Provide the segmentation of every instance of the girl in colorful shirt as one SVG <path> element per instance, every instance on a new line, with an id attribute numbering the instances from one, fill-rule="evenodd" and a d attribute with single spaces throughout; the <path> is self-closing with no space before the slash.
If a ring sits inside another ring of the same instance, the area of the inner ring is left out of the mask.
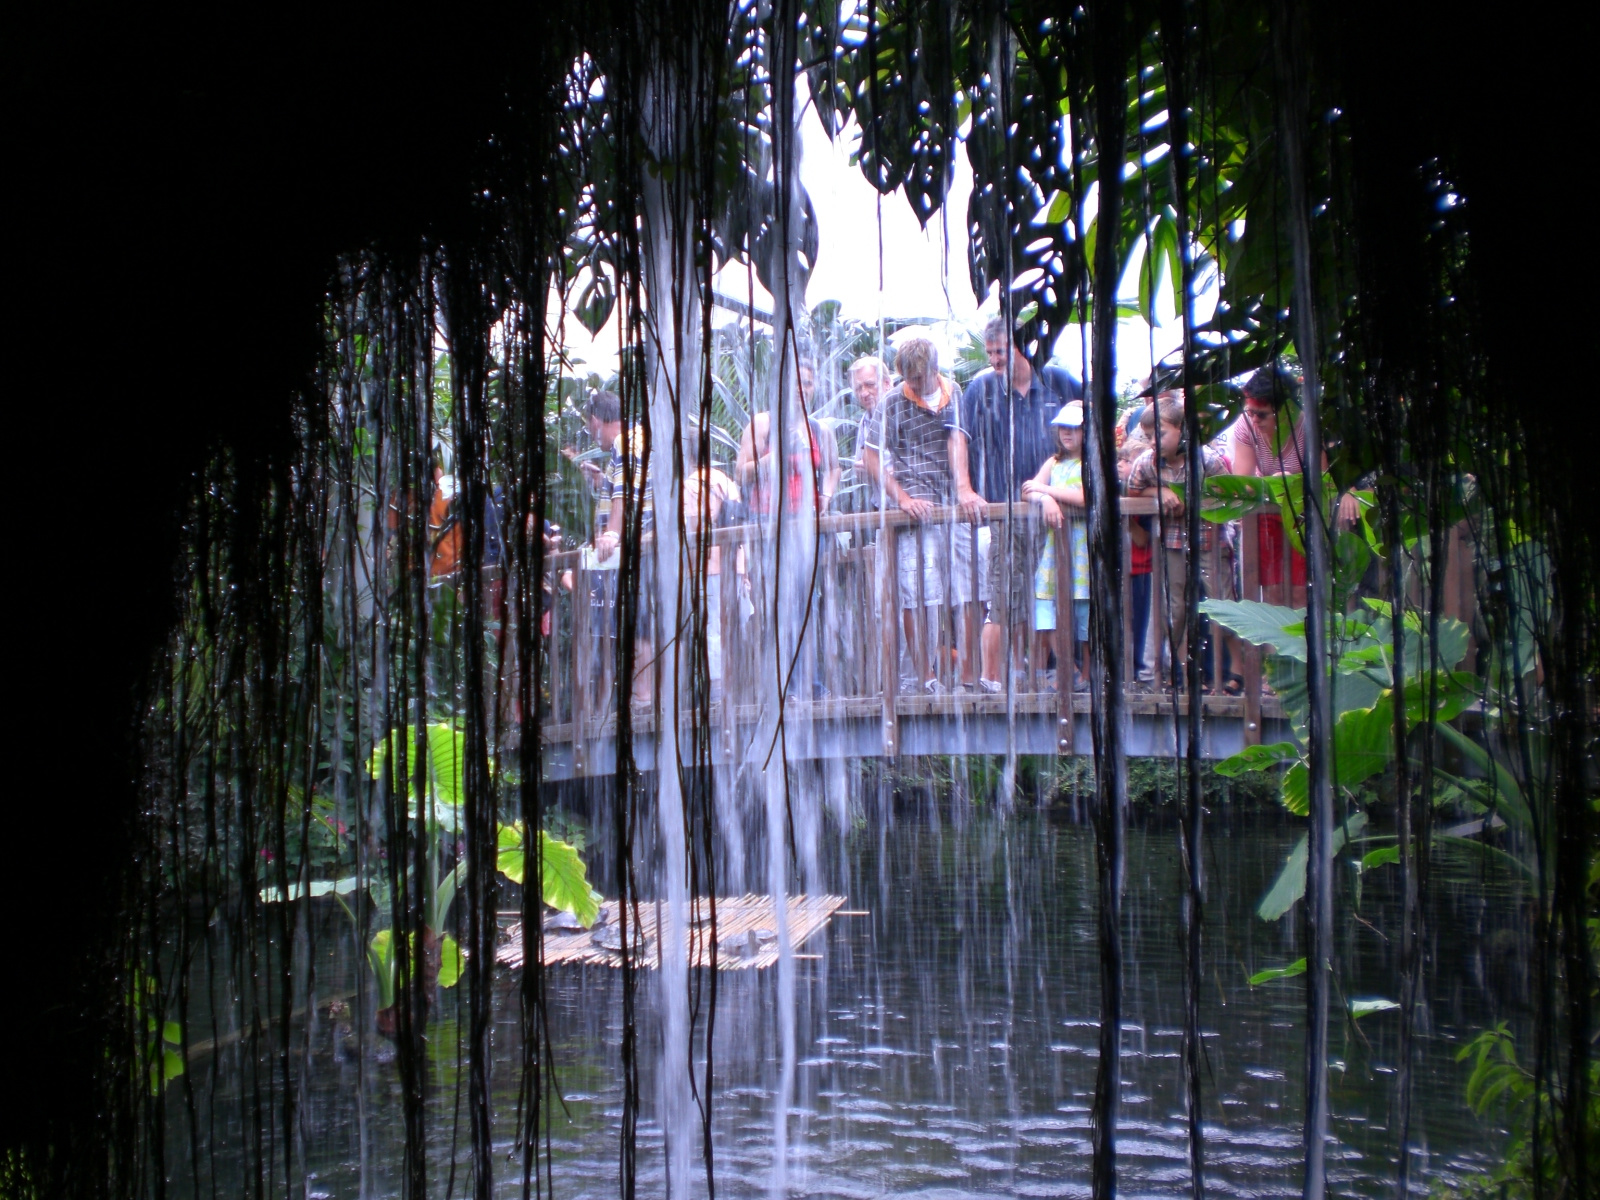
<path id="1" fill-rule="evenodd" d="M 1046 542 L 1035 575 L 1035 628 L 1038 633 L 1035 662 L 1043 662 L 1051 632 L 1055 630 L 1055 651 L 1059 677 L 1064 683 L 1071 671 L 1076 641 L 1078 664 L 1072 690 L 1087 691 L 1089 583 L 1087 532 L 1083 514 L 1082 445 L 1083 403 L 1076 401 L 1065 404 L 1052 421 L 1057 439 L 1057 452 L 1043 464 L 1034 478 L 1023 484 L 1022 498 L 1041 504 L 1047 522 L 1055 532 Z M 1071 579 L 1071 615 L 1066 622 L 1057 623 L 1057 547 L 1066 546 L 1069 559 L 1063 564 L 1062 577 Z M 1063 507 L 1077 511 L 1064 514 Z"/>

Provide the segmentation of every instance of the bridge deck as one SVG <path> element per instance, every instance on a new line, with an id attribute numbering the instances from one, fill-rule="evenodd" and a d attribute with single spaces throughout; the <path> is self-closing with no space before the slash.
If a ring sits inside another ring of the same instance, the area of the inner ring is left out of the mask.
<path id="1" fill-rule="evenodd" d="M 882 702 L 878 698 L 790 702 L 785 709 L 784 747 L 788 760 L 873 758 L 913 755 L 1088 754 L 1090 746 L 1090 703 L 1085 693 L 1061 698 L 1047 692 L 1015 695 L 1010 721 L 1004 695 L 904 696 L 895 699 L 895 729 L 886 729 Z M 1276 699 L 1262 699 L 1258 719 L 1242 697 L 1212 696 L 1203 698 L 1202 756 L 1220 760 L 1262 740 L 1275 741 L 1289 737 L 1289 726 Z M 575 745 L 573 723 L 546 725 L 545 777 L 548 781 L 614 773 L 616 764 L 615 715 L 589 726 Z M 1128 695 L 1127 753 L 1134 756 L 1167 756 L 1184 751 L 1187 703 L 1179 697 L 1175 721 L 1173 698 L 1144 692 Z M 770 751 L 771 721 L 762 739 L 759 707 L 737 704 L 727 714 L 719 701 L 711 706 L 712 762 L 717 767 L 765 761 Z M 654 770 L 659 742 L 653 716 L 644 705 L 634 712 L 634 760 L 640 770 Z"/>

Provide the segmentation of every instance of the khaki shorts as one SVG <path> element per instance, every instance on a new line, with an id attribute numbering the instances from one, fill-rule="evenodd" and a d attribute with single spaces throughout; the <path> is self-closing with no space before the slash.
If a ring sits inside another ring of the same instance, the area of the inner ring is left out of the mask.
<path id="1" fill-rule="evenodd" d="M 1034 576 L 1048 530 L 1041 522 L 1013 518 L 1010 528 L 1010 569 L 1009 588 L 1005 587 L 1005 555 L 992 551 L 1007 544 L 1005 522 L 994 522 L 990 527 L 989 552 L 982 597 L 988 602 L 986 621 L 993 624 L 1004 624 L 1004 616 L 996 599 L 1004 594 L 1009 596 L 1008 609 L 1013 628 L 1030 629 L 1034 619 Z"/>
<path id="2" fill-rule="evenodd" d="M 958 522 L 950 524 L 904 526 L 897 533 L 898 584 L 899 604 L 902 609 L 914 609 L 920 603 L 926 606 L 963 605 L 970 602 L 972 590 L 973 526 Z M 921 596 L 918 592 L 919 569 L 921 578 Z"/>

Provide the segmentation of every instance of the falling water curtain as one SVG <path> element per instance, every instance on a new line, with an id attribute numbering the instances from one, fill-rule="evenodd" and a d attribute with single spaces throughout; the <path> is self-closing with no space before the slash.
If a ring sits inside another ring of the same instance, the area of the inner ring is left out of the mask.
<path id="1" fill-rule="evenodd" d="M 1304 124 L 1309 110 L 1306 11 L 1294 0 L 1281 0 L 1271 13 L 1282 169 L 1287 179 L 1289 237 L 1293 270 L 1292 306 L 1296 344 L 1303 347 L 1304 475 L 1308 601 L 1306 620 L 1310 816 L 1304 913 L 1307 944 L 1307 1003 L 1305 1060 L 1304 1197 L 1319 1200 L 1326 1194 L 1326 1144 L 1329 1115 L 1327 1052 L 1329 1006 L 1333 968 L 1333 854 L 1334 804 L 1331 753 L 1332 702 L 1330 698 L 1328 613 L 1330 564 L 1320 454 L 1322 444 L 1320 343 L 1315 306 Z"/>
<path id="2" fill-rule="evenodd" d="M 1184 936 L 1184 1082 L 1192 1197 L 1203 1200 L 1205 1189 L 1200 1016 L 1202 925 L 1204 902 L 1202 838 L 1204 821 L 1201 740 L 1200 664 L 1201 660 L 1200 590 L 1201 572 L 1196 568 L 1188 572 L 1184 597 L 1189 669 L 1185 678 L 1188 694 L 1183 814 L 1180 824 L 1184 890 L 1182 909 Z M 1189 66 L 1191 14 L 1185 0 L 1164 0 L 1159 14 L 1159 39 L 1166 86 L 1171 182 L 1180 268 L 1181 367 L 1184 399 L 1185 476 L 1198 499 L 1197 481 L 1203 477 L 1198 373 L 1194 360 L 1195 245 L 1190 217 L 1191 189 L 1197 152 L 1190 147 L 1190 110 L 1194 97 Z M 1201 516 L 1199 503 L 1190 503 L 1185 510 L 1186 539 L 1191 548 L 1201 546 Z M 1154 249 L 1147 243 L 1147 257 Z"/>
<path id="3" fill-rule="evenodd" d="M 1117 237 L 1107 235 L 1121 227 L 1122 169 L 1126 140 L 1128 32 L 1124 0 L 1100 0 L 1088 8 L 1088 31 L 1094 92 L 1090 111 L 1098 169 L 1097 240 L 1092 268 L 1093 348 L 1086 415 L 1086 494 L 1090 526 L 1090 644 L 1093 746 L 1096 772 L 1095 828 L 1099 879 L 1099 941 L 1102 997 L 1093 1125 L 1092 1189 L 1096 1200 L 1111 1200 L 1117 1189 L 1116 1132 L 1120 1086 L 1123 962 L 1122 898 L 1124 884 L 1127 792 L 1121 603 L 1122 560 L 1115 444 L 1117 289 L 1121 273 Z"/>

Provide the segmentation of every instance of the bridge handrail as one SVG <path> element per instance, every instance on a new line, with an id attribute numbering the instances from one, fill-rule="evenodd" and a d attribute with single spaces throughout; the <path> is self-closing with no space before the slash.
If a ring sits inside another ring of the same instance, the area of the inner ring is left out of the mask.
<path id="1" fill-rule="evenodd" d="M 920 520 L 897 508 L 857 513 L 830 513 L 819 516 L 816 523 L 818 535 L 849 533 L 890 528 L 897 529 L 917 524 L 992 523 L 1004 521 L 1009 511 L 1012 520 L 1043 521 L 1042 507 L 1029 501 L 986 503 L 984 517 L 974 523 L 960 506 L 938 506 Z M 765 520 L 713 528 L 711 545 L 734 545 L 765 537 L 772 522 Z M 1119 516 L 1151 516 L 1159 512 L 1159 502 L 1154 496 L 1120 497 Z M 549 553 L 545 557 L 546 566 L 553 568 L 570 567 L 581 563 L 584 551 L 580 548 Z M 1239 516 L 1279 512 L 1279 506 L 1268 500 L 1246 507 Z M 1207 500 L 1201 509 L 1215 511 L 1230 506 L 1228 502 Z M 692 543 L 698 541 L 701 535 L 698 529 L 686 531 L 685 536 Z M 654 544 L 654 535 L 646 532 L 641 539 L 641 545 Z M 1084 506 L 1063 506 L 1073 513 L 1088 513 Z"/>
<path id="2" fill-rule="evenodd" d="M 820 695 L 822 707 L 880 714 L 884 755 L 898 754 L 900 715 L 991 708 L 994 697 L 926 694 L 918 681 L 909 693 L 900 686 L 902 631 L 897 550 L 901 531 L 913 526 L 972 523 L 959 506 L 932 509 L 920 522 L 900 509 L 819 516 L 816 522 L 819 552 L 811 597 L 816 604 L 789 698 L 802 704 Z M 616 565 L 585 563 L 581 551 L 546 555 L 549 588 L 548 737 L 570 745 L 574 774 L 589 774 L 622 691 L 617 685 L 613 615 Z M 706 609 L 707 654 L 713 636 L 719 643 L 721 689 L 712 701 L 719 738 L 731 754 L 737 725 L 759 700 L 754 663 L 770 663 L 772 630 L 765 606 L 745 589 L 763 588 L 761 558 L 747 551 L 767 538 L 773 517 L 710 530 L 711 545 L 728 548 L 714 576 L 719 601 Z M 1237 563 L 1224 558 L 1224 537 L 1212 536 L 1188 561 L 1205 564 L 1222 595 L 1247 599 L 1292 606 L 1297 600 L 1286 553 L 1276 555 L 1279 578 L 1263 579 L 1261 520 L 1278 512 L 1277 505 L 1263 501 L 1238 510 Z M 1124 631 L 1123 687 L 1130 692 L 1154 690 L 1140 680 L 1133 598 L 1135 584 L 1150 591 L 1148 635 L 1158 651 L 1167 628 L 1166 556 L 1153 529 L 1149 573 L 1133 577 L 1130 523 L 1122 522 L 1123 589 L 1119 604 Z M 1219 685 L 1232 673 L 1243 677 L 1238 698 L 1207 700 L 1242 719 L 1243 744 L 1259 742 L 1262 728 L 1262 657 L 1256 646 L 1233 642 L 1230 673 L 1223 673 L 1222 637 L 1213 635 L 1207 652 L 1208 674 Z M 963 641 L 974 655 L 981 603 L 958 605 L 948 596 L 945 602 L 907 610 L 923 612 L 939 654 L 935 672 L 946 685 L 958 683 L 954 646 Z M 1060 753 L 1078 753 L 1075 730 L 1088 697 L 1072 695 L 1070 664 L 1060 673 L 1061 689 L 1052 696 L 1041 684 L 1031 650 L 1025 672 L 1008 694 L 1026 696 L 1029 710 L 1054 712 Z M 1466 616 L 1473 605 L 1471 555 L 1463 527 L 1450 532 L 1445 589 L 1446 616 Z M 1033 637 L 1033 611 L 1014 615 L 1003 603 L 998 608 L 1003 658 L 1009 670 L 1015 638 Z M 1042 522 L 1041 506 L 1020 502 L 986 504 L 981 521 L 993 531 L 1006 519 Z M 657 648 L 672 637 L 649 601 L 636 610 L 641 638 Z M 1149 497 L 1120 497 L 1121 516 L 1154 516 L 1159 502 Z M 1065 555 L 1056 555 L 1056 596 L 1072 595 Z M 653 676 L 647 649 L 635 664 L 646 687 Z M 982 592 L 977 555 L 972 555 L 970 583 L 974 599 Z M 1007 553 L 1009 538 L 990 536 L 991 552 Z M 1071 521 L 1085 520 L 1086 508 L 1067 509 Z M 833 536 L 875 532 L 876 539 Z M 1071 620 L 1069 604 L 1057 623 Z M 689 530 L 690 545 L 702 534 Z"/>

